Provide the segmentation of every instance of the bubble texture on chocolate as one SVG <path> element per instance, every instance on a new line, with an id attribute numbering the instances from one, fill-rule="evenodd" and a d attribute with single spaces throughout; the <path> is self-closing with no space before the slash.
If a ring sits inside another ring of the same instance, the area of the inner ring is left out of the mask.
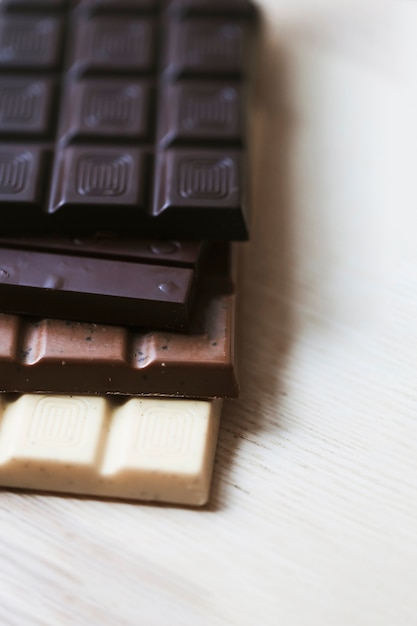
<path id="1" fill-rule="evenodd" d="M 255 18 L 252 5 L 244 0 L 169 0 L 80 0 L 73 2 L 54 0 L 7 0 L 0 5 L 0 212 L 0 235 L 49 234 L 81 235 L 110 232 L 145 238 L 243 240 L 248 238 L 249 217 L 246 168 L 247 116 Z"/>

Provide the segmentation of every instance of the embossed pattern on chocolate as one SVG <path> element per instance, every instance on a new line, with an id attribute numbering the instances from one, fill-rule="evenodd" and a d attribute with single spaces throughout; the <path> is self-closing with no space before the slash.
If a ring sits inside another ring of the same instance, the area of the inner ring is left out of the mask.
<path id="1" fill-rule="evenodd" d="M 78 236 L 106 232 L 156 238 L 240 240 L 248 238 L 248 212 L 245 171 L 248 88 L 252 63 L 253 6 L 245 0 L 206 1 L 202 0 L 38 0 L 8 0 L 0 5 L 0 151 L 3 160 L 0 170 L 0 235 L 57 234 Z"/>
<path id="2" fill-rule="evenodd" d="M 51 80 L 43 78 L 36 80 L 26 78 L 2 77 L 0 81 L 0 136 L 25 140 L 30 137 L 45 138 L 51 134 L 51 123 L 54 92 L 54 85 Z"/>
<path id="3" fill-rule="evenodd" d="M 102 398 L 43 396 L 25 395 L 18 399 L 0 398 L 0 485 L 9 487 L 75 493 L 133 499 L 166 501 L 184 504 L 203 505 L 208 498 L 218 431 L 221 401 L 206 402 L 189 400 L 131 399 L 121 404 Z"/>
<path id="4" fill-rule="evenodd" d="M 200 144 L 215 145 L 241 146 L 245 136 L 242 88 L 238 82 L 230 81 L 221 82 L 211 81 L 182 81 L 167 87 L 163 97 L 171 103 L 160 123 L 159 130 L 159 143 L 165 147 L 190 144 L 198 146 Z"/>
<path id="5" fill-rule="evenodd" d="M 26 16 L 0 18 L 0 71 L 11 71 L 15 73 L 23 71 L 45 71 L 57 69 L 60 61 L 62 46 L 62 25 L 60 20 L 54 17 L 43 17 L 35 18 Z"/>

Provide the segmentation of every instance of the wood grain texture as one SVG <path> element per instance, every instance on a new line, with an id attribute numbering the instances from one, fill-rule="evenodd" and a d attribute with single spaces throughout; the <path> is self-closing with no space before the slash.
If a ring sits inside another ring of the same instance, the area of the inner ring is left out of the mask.
<path id="1" fill-rule="evenodd" d="M 252 242 L 242 246 L 240 304 L 241 400 L 227 403 L 223 416 L 210 506 L 199 510 L 0 492 L 0 624 L 7 626 L 125 626 L 266 625 L 303 626 L 411 626 L 417 624 L 416 590 L 417 576 L 417 274 L 415 160 L 416 135 L 412 51 L 415 46 L 415 15 L 408 3 L 364 3 L 344 14 L 315 6 L 263 0 L 265 19 L 254 121 L 253 195 L 256 207 Z"/>

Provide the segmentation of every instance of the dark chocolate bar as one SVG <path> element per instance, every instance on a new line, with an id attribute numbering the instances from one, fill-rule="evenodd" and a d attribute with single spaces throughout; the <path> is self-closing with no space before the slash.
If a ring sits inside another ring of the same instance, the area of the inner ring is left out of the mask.
<path id="1" fill-rule="evenodd" d="M 145 332 L 118 326 L 107 326 L 69 321 L 30 318 L 16 315 L 0 314 L 0 376 L 2 392 L 48 392 L 68 394 L 103 394 L 152 395 L 200 398 L 223 397 L 237 397 L 238 389 L 234 366 L 234 323 L 235 297 L 228 248 L 217 247 L 209 254 L 202 272 L 202 279 L 188 333 L 157 331 Z"/>
<path id="2" fill-rule="evenodd" d="M 78 240 L 60 240 L 52 238 L 48 241 L 34 238 L 15 240 L 3 240 L 5 247 L 0 244 L 0 299 L 2 312 L 10 312 L 75 320 L 149 327 L 182 330 L 188 328 L 196 281 L 196 268 L 202 244 L 184 244 L 185 249 L 181 259 L 182 245 L 178 242 L 153 242 L 109 240 L 106 248 L 102 239 L 94 246 L 94 240 L 84 243 Z"/>
<path id="3" fill-rule="evenodd" d="M 81 0 L 72 3 L 56 0 L 7 0 L 0 11 L 0 235 L 66 234 L 73 236 L 109 232 L 145 238 L 239 240 L 247 239 L 249 214 L 246 185 L 246 127 L 254 19 L 253 6 L 245 0 L 169 0 Z"/>
<path id="4" fill-rule="evenodd" d="M 143 240 L 128 238 L 122 238 L 104 234 L 91 237 L 78 237 L 74 238 L 60 237 L 14 237 L 0 238 L 0 247 L 20 248 L 28 250 L 37 250 L 47 252 L 55 251 L 78 256 L 104 258 L 124 260 L 149 261 L 153 264 L 168 265 L 173 265 L 181 267 L 195 267 L 204 249 L 204 244 L 200 242 L 186 241 L 180 242 L 173 240 Z"/>

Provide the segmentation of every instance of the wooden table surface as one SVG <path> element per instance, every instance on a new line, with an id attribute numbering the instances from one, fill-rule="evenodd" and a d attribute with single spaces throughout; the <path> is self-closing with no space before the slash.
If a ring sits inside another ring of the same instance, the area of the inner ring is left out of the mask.
<path id="1" fill-rule="evenodd" d="M 253 195 L 256 210 L 251 243 L 242 246 L 239 329 L 242 399 L 226 403 L 221 428 L 210 504 L 201 511 L 169 506 L 140 505 L 0 491 L 0 626 L 143 626 L 270 626 L 408 626 L 417 624 L 417 231 L 415 73 L 417 16 L 412 2 L 356 2 L 343 11 L 309 2 L 263 1 L 264 19 L 254 117 Z"/>

